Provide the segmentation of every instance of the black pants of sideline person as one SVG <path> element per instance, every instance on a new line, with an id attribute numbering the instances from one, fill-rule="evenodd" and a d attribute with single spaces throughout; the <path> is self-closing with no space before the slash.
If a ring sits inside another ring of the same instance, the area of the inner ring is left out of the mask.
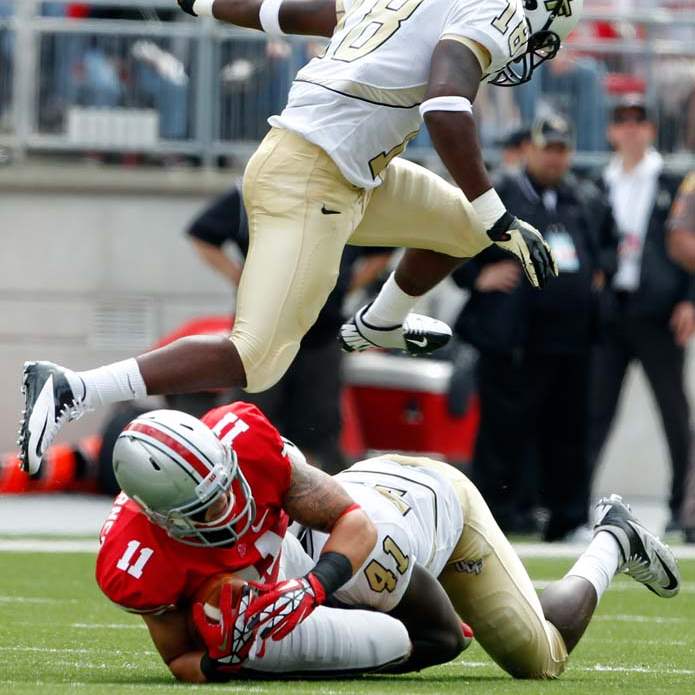
<path id="1" fill-rule="evenodd" d="M 342 353 L 336 340 L 331 340 L 323 344 L 301 348 L 294 361 L 281 380 L 270 389 L 260 393 L 239 393 L 239 398 L 257 405 L 282 434 L 298 446 L 307 457 L 309 462 L 330 474 L 334 474 L 345 468 L 347 463 L 340 447 L 341 417 Z"/>
<path id="2" fill-rule="evenodd" d="M 672 464 L 672 480 L 669 504 L 673 519 L 678 519 L 684 495 L 685 477 L 688 469 L 690 440 L 689 419 L 689 407 L 684 387 L 684 350 L 675 343 L 673 335 L 667 322 L 627 316 L 621 316 L 607 328 L 604 340 L 597 348 L 594 358 L 590 451 L 592 467 L 595 467 L 612 425 L 617 408 L 624 379 L 629 364 L 635 360 L 640 362 L 654 395 L 660 412 Z"/>
<path id="3" fill-rule="evenodd" d="M 479 392 L 481 407 L 481 421 L 474 455 L 473 470 L 474 479 L 501 526 L 508 531 L 519 530 L 516 526 L 524 512 L 535 503 L 548 509 L 550 516 L 544 535 L 545 540 L 554 541 L 586 523 L 588 518 L 590 471 L 588 463 L 589 354 L 540 354 L 530 353 L 516 359 L 506 356 L 482 354 L 479 363 Z"/>

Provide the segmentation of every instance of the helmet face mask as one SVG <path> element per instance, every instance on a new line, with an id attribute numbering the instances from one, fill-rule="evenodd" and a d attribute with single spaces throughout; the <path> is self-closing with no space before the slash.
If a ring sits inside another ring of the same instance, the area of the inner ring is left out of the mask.
<path id="1" fill-rule="evenodd" d="M 525 9 L 529 35 L 526 51 L 521 55 L 513 59 L 502 69 L 487 79 L 490 84 L 507 87 L 519 85 L 529 81 L 537 68 L 546 61 L 554 58 L 560 49 L 561 43 L 576 26 L 583 8 L 583 0 L 525 0 Z"/>
<path id="2" fill-rule="evenodd" d="M 529 38 L 527 51 L 518 58 L 511 62 L 487 81 L 492 85 L 507 87 L 520 85 L 530 81 L 534 71 L 546 60 L 552 60 L 560 49 L 561 43 L 559 36 L 552 31 L 542 30 L 534 34 Z"/>
<path id="3" fill-rule="evenodd" d="M 162 410 L 144 414 L 128 425 L 118 438 L 114 452 L 114 471 L 123 491 L 137 503 L 150 521 L 165 530 L 170 537 L 187 545 L 213 547 L 234 544 L 249 528 L 255 517 L 255 505 L 250 487 L 239 467 L 236 452 L 229 446 L 224 446 L 204 423 L 183 413 Z M 212 510 L 214 518 L 208 519 Z"/>

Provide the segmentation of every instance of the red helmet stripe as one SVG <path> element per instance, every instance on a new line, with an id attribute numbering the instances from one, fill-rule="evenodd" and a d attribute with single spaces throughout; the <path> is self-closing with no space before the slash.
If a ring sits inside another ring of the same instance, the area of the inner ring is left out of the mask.
<path id="1" fill-rule="evenodd" d="M 124 431 L 132 431 L 139 432 L 148 436 L 170 448 L 180 457 L 193 468 L 194 471 L 204 479 L 210 474 L 210 468 L 197 455 L 183 444 L 177 440 L 156 427 L 136 421 L 134 421 L 127 426 Z"/>

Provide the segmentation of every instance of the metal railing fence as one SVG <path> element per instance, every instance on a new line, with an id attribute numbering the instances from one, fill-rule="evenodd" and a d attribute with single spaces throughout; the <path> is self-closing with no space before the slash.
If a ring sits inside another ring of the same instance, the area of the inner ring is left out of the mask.
<path id="1" fill-rule="evenodd" d="M 223 154 L 245 159 L 265 132 L 267 117 L 283 108 L 295 71 L 319 49 L 322 41 L 295 37 L 271 41 L 263 33 L 237 29 L 209 19 L 193 19 L 180 12 L 174 0 L 92 0 L 87 3 L 72 3 L 68 0 L 0 0 L 0 143 L 20 159 L 28 152 L 137 152 L 161 157 L 187 154 L 210 166 Z M 608 148 L 605 137 L 607 115 L 616 99 L 629 90 L 643 91 L 657 118 L 660 148 L 680 167 L 692 166 L 695 140 L 695 11 L 673 12 L 659 10 L 621 15 L 588 13 L 575 41 L 529 85 L 513 91 L 484 87 L 477 109 L 482 140 L 493 156 L 500 137 L 514 124 L 529 119 L 545 109 L 563 109 L 577 123 L 579 163 L 589 164 L 605 159 Z M 584 30 L 598 22 L 632 26 L 632 34 L 605 39 Z M 411 147 L 410 154 L 425 159 L 433 156 L 428 137 L 424 132 Z M 90 7 L 90 14 L 74 10 L 74 5 Z"/>

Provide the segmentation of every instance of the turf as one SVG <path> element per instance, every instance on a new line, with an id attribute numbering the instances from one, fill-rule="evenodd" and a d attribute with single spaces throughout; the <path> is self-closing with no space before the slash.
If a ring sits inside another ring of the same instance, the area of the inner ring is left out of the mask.
<path id="1" fill-rule="evenodd" d="M 582 694 L 695 693 L 695 561 L 681 562 L 684 584 L 681 596 L 669 601 L 659 599 L 627 578 L 618 578 L 602 601 L 594 622 L 571 658 L 569 668 L 560 680 L 549 682 L 515 682 L 494 665 L 476 644 L 455 662 L 408 677 L 373 677 L 350 681 L 294 682 L 288 683 L 266 682 L 203 686 L 175 685 L 155 651 L 139 618 L 120 611 L 101 596 L 93 580 L 93 556 L 86 554 L 21 554 L 0 552 L 0 693 L 56 695 L 77 692 L 99 695 L 106 693 L 161 693 L 203 689 L 207 692 L 280 694 L 311 693 L 326 695 L 400 693 L 451 694 L 544 693 Z M 542 583 L 560 576 L 571 564 L 565 560 L 539 560 L 526 562 L 533 577 Z"/>

